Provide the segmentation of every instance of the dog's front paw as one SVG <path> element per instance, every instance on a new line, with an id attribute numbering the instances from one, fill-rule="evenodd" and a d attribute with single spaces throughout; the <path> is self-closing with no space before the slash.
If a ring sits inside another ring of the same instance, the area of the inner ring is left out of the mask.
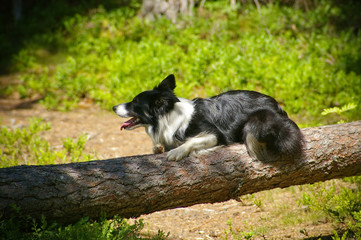
<path id="1" fill-rule="evenodd" d="M 177 147 L 179 148 L 176 148 L 172 150 L 170 150 L 167 154 L 167 159 L 172 161 L 176 161 L 180 160 L 185 157 L 190 153 L 181 147 Z"/>
<path id="2" fill-rule="evenodd" d="M 153 153 L 156 154 L 164 153 L 164 146 L 160 144 L 156 144 L 153 148 Z"/>

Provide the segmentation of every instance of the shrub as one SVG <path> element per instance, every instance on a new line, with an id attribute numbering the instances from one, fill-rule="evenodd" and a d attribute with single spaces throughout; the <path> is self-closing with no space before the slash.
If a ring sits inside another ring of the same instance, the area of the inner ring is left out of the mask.
<path id="1" fill-rule="evenodd" d="M 140 20 L 133 9 L 123 8 L 108 12 L 101 7 L 87 16 L 76 15 L 64 21 L 63 28 L 56 32 L 56 41 L 61 41 L 68 56 L 65 61 L 56 65 L 55 69 L 50 71 L 46 64 L 21 76 L 22 83 L 17 89 L 23 97 L 39 94 L 44 96 L 43 103 L 49 108 L 67 110 L 76 107 L 81 98 L 90 98 L 107 110 L 116 102 L 129 100 L 139 91 L 151 88 L 169 73 L 174 73 L 178 80 L 178 87 L 176 91 L 180 96 L 189 98 L 210 96 L 231 89 L 247 89 L 261 91 L 274 97 L 283 104 L 289 113 L 316 117 L 323 109 L 361 101 L 361 73 L 358 66 L 361 61 L 361 35 L 353 33 L 353 29 L 336 30 L 330 19 L 343 14 L 339 6 L 328 1 L 320 1 L 314 9 L 305 11 L 287 6 L 274 4 L 263 5 L 259 12 L 254 5 L 248 4 L 237 10 L 225 9 L 221 1 L 206 2 L 203 14 L 192 18 L 180 18 L 176 24 L 162 17 L 152 22 Z M 37 63 L 34 54 L 36 46 L 28 44 L 32 51 L 26 48 L 15 57 L 17 64 L 32 70 Z M 361 111 L 355 111 L 350 119 L 358 119 Z"/>
<path id="2" fill-rule="evenodd" d="M 46 140 L 41 137 L 41 133 L 42 133 L 51 129 L 50 123 L 42 123 L 41 118 L 30 118 L 28 127 L 12 129 L 4 126 L 0 128 L 0 167 L 7 167 L 25 164 L 27 165 L 32 164 L 40 165 L 70 162 L 89 161 L 92 157 L 92 155 L 83 153 L 86 141 L 86 135 L 82 135 L 74 141 L 73 139 L 67 138 L 63 140 L 63 149 L 59 150 L 54 150 Z"/>
<path id="3" fill-rule="evenodd" d="M 356 238 L 357 239 L 361 239 L 361 176 L 356 176 L 354 177 L 345 178 L 344 181 L 354 184 L 353 188 L 347 187 L 338 187 L 335 185 L 327 189 L 325 188 L 318 189 L 317 190 L 318 186 L 314 187 L 314 191 L 308 192 L 304 192 L 301 200 L 300 201 L 302 204 L 311 208 L 315 211 L 321 211 L 328 215 L 332 219 L 337 222 L 342 224 L 346 229 L 348 235 Z"/>
<path id="4" fill-rule="evenodd" d="M 55 223 L 49 224 L 44 217 L 39 223 L 30 217 L 23 216 L 18 212 L 18 216 L 14 216 L 11 220 L 6 221 L 0 219 L 0 239 L 15 240 L 21 239 L 26 240 L 71 240 L 75 239 L 80 240 L 146 240 L 157 240 L 166 239 L 168 235 L 161 231 L 157 234 L 153 236 L 145 236 L 141 234 L 141 230 L 144 228 L 144 224 L 142 220 L 136 221 L 132 224 L 130 224 L 124 219 L 117 216 L 110 220 L 104 219 L 97 221 L 91 221 L 87 218 L 84 218 L 74 224 L 65 226 Z"/>

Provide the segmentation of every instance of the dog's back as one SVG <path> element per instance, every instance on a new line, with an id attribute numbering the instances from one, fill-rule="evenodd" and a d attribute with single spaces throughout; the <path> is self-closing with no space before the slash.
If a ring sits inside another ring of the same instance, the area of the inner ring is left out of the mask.
<path id="1" fill-rule="evenodd" d="M 194 102 L 196 110 L 189 128 L 189 132 L 199 129 L 201 131 L 210 132 L 216 135 L 218 140 L 219 145 L 225 145 L 237 142 L 246 144 L 248 152 L 251 156 L 263 161 L 272 161 L 300 157 L 303 146 L 303 138 L 301 132 L 298 127 L 287 115 L 274 98 L 254 91 L 238 90 L 240 91 L 230 91 L 208 99 L 195 99 Z"/>

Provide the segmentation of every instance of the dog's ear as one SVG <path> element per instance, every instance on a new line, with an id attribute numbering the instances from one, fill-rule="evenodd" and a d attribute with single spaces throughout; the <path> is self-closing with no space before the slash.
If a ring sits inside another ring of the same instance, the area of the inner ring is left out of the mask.
<path id="1" fill-rule="evenodd" d="M 175 78 L 173 74 L 171 74 L 165 78 L 158 86 L 157 89 L 164 90 L 169 90 L 173 91 L 175 88 L 176 87 Z"/>

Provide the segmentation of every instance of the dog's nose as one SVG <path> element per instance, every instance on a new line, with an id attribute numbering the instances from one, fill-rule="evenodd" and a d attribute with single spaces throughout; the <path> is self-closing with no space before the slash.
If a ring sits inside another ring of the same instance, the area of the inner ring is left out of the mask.
<path id="1" fill-rule="evenodd" d="M 113 106 L 113 108 L 112 108 L 114 112 L 116 111 L 116 107 L 118 106 Z"/>

